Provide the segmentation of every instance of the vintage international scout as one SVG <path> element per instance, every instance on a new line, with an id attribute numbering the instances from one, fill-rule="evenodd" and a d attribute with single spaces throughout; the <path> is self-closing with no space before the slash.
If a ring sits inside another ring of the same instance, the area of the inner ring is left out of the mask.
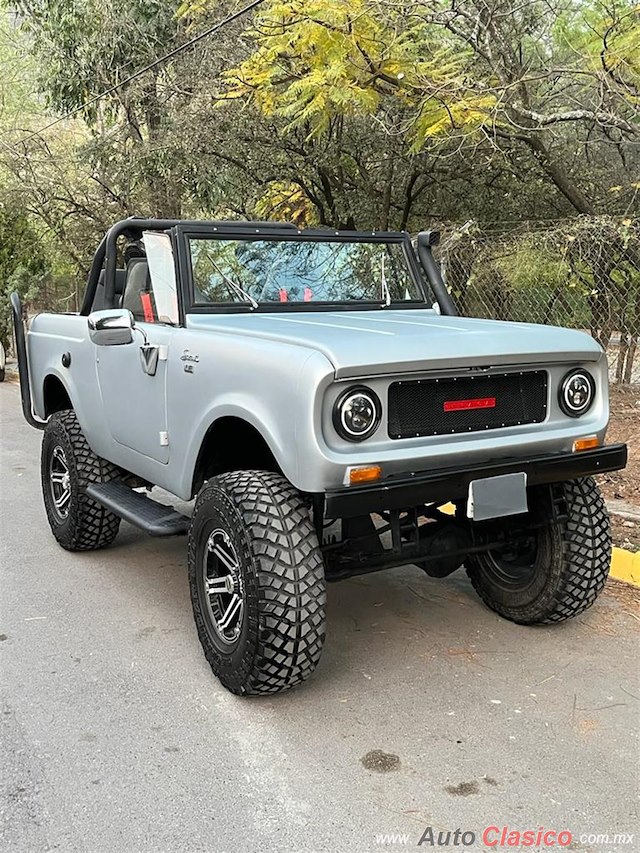
<path id="1" fill-rule="evenodd" d="M 594 602 L 608 575 L 611 545 L 608 515 L 592 475 L 625 467 L 626 446 L 604 444 L 608 420 L 607 358 L 595 340 L 580 331 L 459 317 L 431 252 L 438 235 L 424 231 L 414 245 L 407 234 L 304 230 L 269 222 L 209 222 L 130 219 L 113 225 L 96 251 L 80 313 L 35 315 L 26 334 L 19 299 L 13 296 L 23 409 L 28 423 L 44 431 L 41 465 L 44 506 L 54 537 L 68 551 L 99 549 L 114 542 L 122 518 L 155 536 L 188 534 L 189 585 L 198 635 L 213 672 L 228 689 L 239 694 L 274 693 L 305 680 L 317 666 L 325 636 L 325 582 L 410 563 L 438 578 L 463 567 L 486 606 L 522 625 L 557 622 L 580 613 Z M 155 487 L 194 504 L 191 517 L 167 504 Z"/>

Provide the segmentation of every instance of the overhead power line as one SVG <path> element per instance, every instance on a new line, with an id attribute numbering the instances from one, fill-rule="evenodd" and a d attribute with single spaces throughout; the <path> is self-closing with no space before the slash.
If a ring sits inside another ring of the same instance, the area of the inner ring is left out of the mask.
<path id="1" fill-rule="evenodd" d="M 254 0 L 252 2 L 188 41 L 174 49 L 128 77 L 41 128 L 29 134 L 9 147 L 16 147 L 41 134 L 60 123 L 74 116 L 153 69 L 161 65 L 194 46 L 215 32 L 232 23 L 259 6 L 267 0 Z"/>

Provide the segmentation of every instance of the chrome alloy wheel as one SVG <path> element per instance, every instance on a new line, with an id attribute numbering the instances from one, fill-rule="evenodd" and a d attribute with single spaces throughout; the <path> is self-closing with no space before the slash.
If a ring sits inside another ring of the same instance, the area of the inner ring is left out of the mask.
<path id="1" fill-rule="evenodd" d="M 228 534 L 223 529 L 216 529 L 208 536 L 203 559 L 203 581 L 208 610 L 212 625 L 221 640 L 227 644 L 234 644 L 239 637 L 242 629 L 244 606 L 244 588 L 242 575 L 236 550 Z"/>
<path id="2" fill-rule="evenodd" d="M 62 522 L 68 517 L 71 494 L 70 474 L 69 467 L 65 453 L 60 445 L 56 445 L 53 449 L 49 462 L 49 482 L 51 494 L 56 512 Z"/>

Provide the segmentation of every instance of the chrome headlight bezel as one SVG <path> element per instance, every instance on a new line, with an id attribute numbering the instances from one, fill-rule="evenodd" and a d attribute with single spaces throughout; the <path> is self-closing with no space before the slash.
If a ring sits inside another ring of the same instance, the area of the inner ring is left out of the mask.
<path id="1" fill-rule="evenodd" d="M 377 430 L 382 418 L 382 406 L 378 395 L 369 387 L 362 385 L 355 385 L 345 390 L 337 399 L 334 405 L 332 418 L 334 427 L 339 436 L 346 440 L 353 442 L 361 442 L 372 436 Z M 361 410 L 360 415 L 366 413 L 367 404 L 371 411 L 367 418 L 368 422 L 367 427 L 357 431 L 349 421 L 350 414 L 349 407 L 357 398 L 361 399 L 365 407 L 364 411 Z"/>
<path id="2" fill-rule="evenodd" d="M 571 371 L 564 376 L 560 384 L 558 395 L 559 405 L 564 414 L 573 418 L 579 418 L 590 410 L 596 398 L 596 382 L 593 376 L 585 369 L 579 368 Z M 571 397 L 572 392 L 584 394 L 584 401 L 578 404 Z"/>

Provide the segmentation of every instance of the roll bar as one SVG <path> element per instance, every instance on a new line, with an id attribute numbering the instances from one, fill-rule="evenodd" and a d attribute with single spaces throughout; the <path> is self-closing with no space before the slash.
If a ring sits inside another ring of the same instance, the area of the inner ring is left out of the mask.
<path id="1" fill-rule="evenodd" d="M 130 217 L 113 225 L 99 244 L 95 254 L 89 274 L 83 302 L 79 314 L 87 316 L 90 312 L 95 296 L 101 271 L 104 267 L 105 305 L 113 308 L 115 299 L 115 277 L 117 254 L 117 239 L 130 231 L 139 237 L 144 230 L 165 231 L 179 225 L 188 226 L 210 226 L 219 230 L 237 230 L 243 228 L 277 229 L 296 230 L 296 225 L 261 221 L 214 221 L 163 219 L 147 219 L 136 217 Z"/>
<path id="2" fill-rule="evenodd" d="M 440 268 L 432 253 L 432 247 L 438 244 L 441 234 L 437 231 L 423 231 L 418 234 L 416 243 L 418 256 L 441 310 L 442 314 L 453 316 L 459 315 L 456 305 L 444 282 Z"/>

